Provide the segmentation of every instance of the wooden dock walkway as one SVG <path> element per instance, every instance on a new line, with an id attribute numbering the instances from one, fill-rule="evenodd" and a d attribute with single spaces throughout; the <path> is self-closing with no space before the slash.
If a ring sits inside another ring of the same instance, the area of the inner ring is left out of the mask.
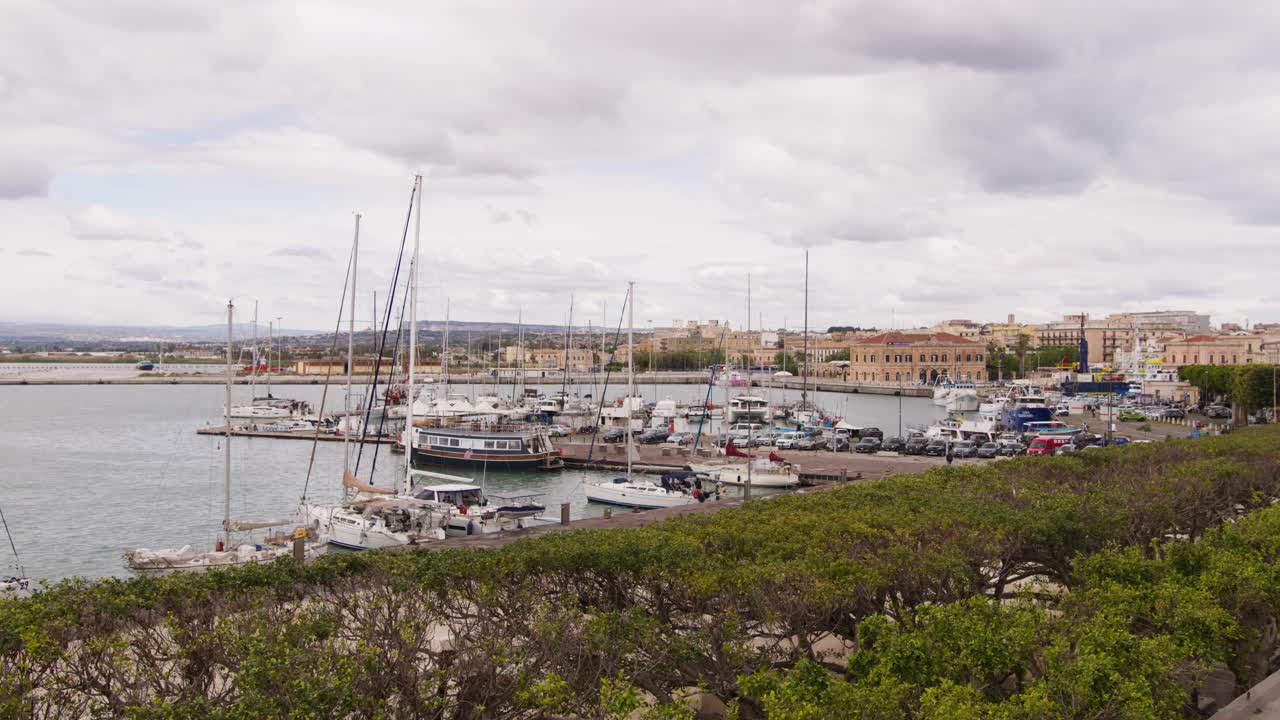
<path id="1" fill-rule="evenodd" d="M 311 441 L 317 439 L 322 442 L 342 442 L 343 435 L 321 432 L 318 436 L 314 430 L 288 431 L 275 431 L 257 430 L 251 426 L 233 426 L 231 432 L 232 437 L 246 437 Z M 197 435 L 226 435 L 226 426 L 207 426 L 197 429 Z M 383 444 L 391 444 L 395 442 L 395 438 L 389 435 L 377 436 L 370 435 L 364 438 L 364 443 Z M 359 440 L 356 436 L 350 436 L 353 441 Z"/>

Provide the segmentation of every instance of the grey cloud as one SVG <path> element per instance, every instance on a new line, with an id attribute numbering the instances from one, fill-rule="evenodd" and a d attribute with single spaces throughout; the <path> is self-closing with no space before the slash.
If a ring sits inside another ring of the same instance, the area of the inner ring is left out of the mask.
<path id="1" fill-rule="evenodd" d="M 77 239 L 96 242 L 136 242 L 168 245 L 185 249 L 197 249 L 203 246 L 183 232 L 168 230 L 154 223 L 119 213 L 100 205 L 93 205 L 69 217 L 70 232 Z"/>
<path id="2" fill-rule="evenodd" d="M 1055 50 L 1044 36 L 1042 7 L 1027 5 L 1017 13 L 967 6 L 963 3 L 910 2 L 903 0 L 888 1 L 854 3 L 843 12 L 831 30 L 830 42 L 849 51 L 884 60 L 950 65 L 991 71 L 1021 71 L 1045 68 L 1056 62 Z"/>
<path id="3" fill-rule="evenodd" d="M 16 254 L 20 256 L 39 257 L 50 257 L 51 253 L 41 250 L 28 248 L 18 251 Z"/>
<path id="4" fill-rule="evenodd" d="M 880 214 L 873 211 L 857 212 L 849 211 L 833 219 L 786 233 L 773 235 L 773 240 L 782 245 L 794 247 L 820 247 L 842 242 L 866 245 L 892 244 L 935 235 L 943 228 L 934 217 L 919 211 L 905 209 L 896 212 L 890 211 Z"/>
<path id="5" fill-rule="evenodd" d="M 317 261 L 329 261 L 331 258 L 328 252 L 316 247 L 302 246 L 277 249 L 270 254 L 279 257 L 294 257 Z"/>
<path id="6" fill-rule="evenodd" d="M 41 164 L 32 160 L 0 151 L 0 199 L 17 199 L 27 197 L 42 197 L 47 195 L 52 176 L 48 169 Z"/>
<path id="7" fill-rule="evenodd" d="M 498 208 L 490 207 L 488 209 L 489 219 L 492 224 L 498 225 L 519 222 L 528 227 L 534 227 L 540 224 L 540 217 L 535 213 L 525 209 L 517 209 L 510 211 Z"/>

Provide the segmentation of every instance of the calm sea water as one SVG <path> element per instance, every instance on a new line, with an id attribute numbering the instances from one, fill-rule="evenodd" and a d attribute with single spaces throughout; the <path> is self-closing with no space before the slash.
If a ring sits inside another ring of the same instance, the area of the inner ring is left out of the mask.
<path id="1" fill-rule="evenodd" d="M 191 385 L 92 385 L 88 386 L 9 386 L 0 388 L 0 500 L 28 575 L 37 578 L 127 576 L 120 552 L 126 547 L 212 546 L 222 519 L 223 438 L 197 435 L 197 427 L 220 423 L 224 387 Z M 244 519 L 293 518 L 305 486 L 310 499 L 337 500 L 343 460 L 342 443 L 319 442 L 309 483 L 306 476 L 313 445 L 306 441 L 235 438 L 232 445 L 233 516 Z M 602 508 L 586 503 L 582 483 L 616 474 L 593 471 L 567 470 L 549 473 L 488 473 L 482 480 L 490 492 L 539 492 L 552 515 L 561 502 L 570 502 L 573 517 L 599 515 Z M 815 393 L 821 407 L 858 425 L 875 425 L 892 435 L 898 428 L 899 401 L 896 397 Z M 376 457 L 375 481 L 386 484 L 404 472 L 403 457 L 389 454 L 387 446 L 368 446 L 360 463 L 363 478 Z M 693 385 L 640 386 L 649 401 L 669 398 L 683 403 L 703 399 L 707 388 Z M 929 423 L 943 416 L 943 411 L 926 399 L 904 398 L 901 404 L 905 424 Z M 308 399 L 318 408 L 323 386 L 276 386 L 275 395 Z M 772 403 L 798 400 L 798 391 L 772 391 Z M 473 395 L 495 392 L 493 387 L 463 385 L 453 389 Z M 13 553 L 0 546 L 0 573 L 9 569 Z M 327 408 L 340 404 L 341 387 L 330 387 Z M 238 386 L 232 390 L 236 402 L 250 398 L 250 388 Z M 610 387 L 607 399 L 622 395 L 621 387 Z M 723 402 L 723 392 L 717 387 L 713 402 Z M 509 397 L 510 385 L 495 390 Z M 448 471 L 480 478 L 480 473 Z"/>

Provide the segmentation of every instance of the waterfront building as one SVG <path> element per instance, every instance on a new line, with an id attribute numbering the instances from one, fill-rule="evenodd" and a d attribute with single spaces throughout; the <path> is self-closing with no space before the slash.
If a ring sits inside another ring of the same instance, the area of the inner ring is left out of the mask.
<path id="1" fill-rule="evenodd" d="M 984 347 L 981 343 L 948 333 L 894 331 L 859 339 L 850 344 L 849 381 L 860 383 L 893 384 L 934 383 L 944 380 L 967 381 L 981 381 L 986 379 Z"/>
<path id="2" fill-rule="evenodd" d="M 1106 317 L 1107 321 L 1136 328 L 1151 329 L 1169 329 L 1180 330 L 1191 335 L 1202 335 L 1211 333 L 1210 316 L 1185 310 L 1178 311 L 1161 311 L 1114 313 Z"/>
<path id="3" fill-rule="evenodd" d="M 1084 339 L 1088 342 L 1090 364 L 1113 365 L 1116 361 L 1116 351 L 1133 348 L 1134 324 L 1130 319 L 1113 316 L 1104 320 L 1090 319 L 1087 314 L 1072 314 L 1064 316 L 1063 320 L 1037 325 L 1037 337 L 1039 346 L 1079 347 L 1083 325 Z"/>
<path id="4" fill-rule="evenodd" d="M 1016 322 L 1015 315 L 1011 313 L 1007 317 L 1007 321 L 1003 323 L 992 323 L 983 327 L 983 331 L 978 340 L 994 342 L 998 348 L 1007 349 L 1016 347 L 1020 336 L 1025 335 L 1029 338 L 1029 348 L 1038 347 L 1039 341 L 1038 329 L 1036 325 Z"/>
<path id="5" fill-rule="evenodd" d="M 1165 343 L 1162 357 L 1165 368 L 1175 368 L 1187 365 L 1207 364 L 1214 365 L 1241 365 L 1259 362 L 1267 362 L 1265 345 L 1267 338 L 1253 335 L 1210 335 L 1204 334 Z"/>

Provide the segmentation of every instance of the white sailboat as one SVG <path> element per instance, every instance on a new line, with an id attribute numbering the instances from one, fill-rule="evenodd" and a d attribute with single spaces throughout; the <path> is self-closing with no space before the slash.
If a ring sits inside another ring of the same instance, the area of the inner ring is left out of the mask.
<path id="1" fill-rule="evenodd" d="M 632 469 L 635 457 L 631 412 L 634 403 L 626 402 L 626 425 L 629 430 L 625 434 L 627 461 L 627 472 L 625 477 L 599 483 L 589 483 L 584 486 L 588 501 L 644 509 L 652 509 L 681 506 L 698 502 L 688 492 L 663 486 L 648 480 L 638 480 L 633 477 Z M 634 282 L 630 282 L 628 292 L 628 389 L 627 398 L 635 398 L 633 353 L 634 303 Z"/>
<path id="2" fill-rule="evenodd" d="M 398 494 L 395 488 L 379 486 L 359 480 L 351 470 L 350 432 L 344 432 L 343 502 L 335 504 L 304 504 L 303 511 L 322 542 L 351 550 L 368 550 L 407 545 L 415 545 L 442 539 L 449 512 L 434 503 Z M 408 368 L 406 382 L 408 398 L 413 398 L 416 346 L 417 269 L 420 243 L 421 175 L 415 177 L 414 191 L 416 227 L 413 252 L 410 259 L 409 275 L 410 335 Z M 350 418 L 355 312 L 353 299 L 348 318 L 348 357 L 346 379 L 346 416 Z M 353 239 L 350 287 L 350 297 L 355 297 L 361 214 L 356 213 Z M 414 403 L 409 401 L 406 405 L 406 428 L 414 426 Z"/>
<path id="3" fill-rule="evenodd" d="M 234 306 L 228 301 L 227 310 L 227 340 L 225 400 L 224 409 L 226 432 L 224 439 L 224 514 L 221 533 L 213 551 L 200 552 L 187 545 L 178 548 L 160 549 L 137 548 L 125 550 L 124 555 L 128 568 L 139 573 L 161 573 L 180 570 L 199 571 L 273 561 L 291 555 L 293 551 L 293 533 L 275 533 L 258 542 L 232 542 L 232 533 L 288 525 L 289 520 L 234 520 L 231 516 L 231 408 L 233 324 Z M 304 543 L 304 558 L 314 557 L 324 548 L 308 535 Z M 305 534 L 305 530 L 299 528 L 298 532 Z"/>
<path id="4" fill-rule="evenodd" d="M 2 509 L 0 509 L 0 522 L 3 526 L 13 555 L 13 562 L 14 574 L 8 575 L 0 575 L 0 598 L 25 595 L 30 590 L 31 580 L 26 574 L 25 569 L 22 564 L 14 541 Z"/>

